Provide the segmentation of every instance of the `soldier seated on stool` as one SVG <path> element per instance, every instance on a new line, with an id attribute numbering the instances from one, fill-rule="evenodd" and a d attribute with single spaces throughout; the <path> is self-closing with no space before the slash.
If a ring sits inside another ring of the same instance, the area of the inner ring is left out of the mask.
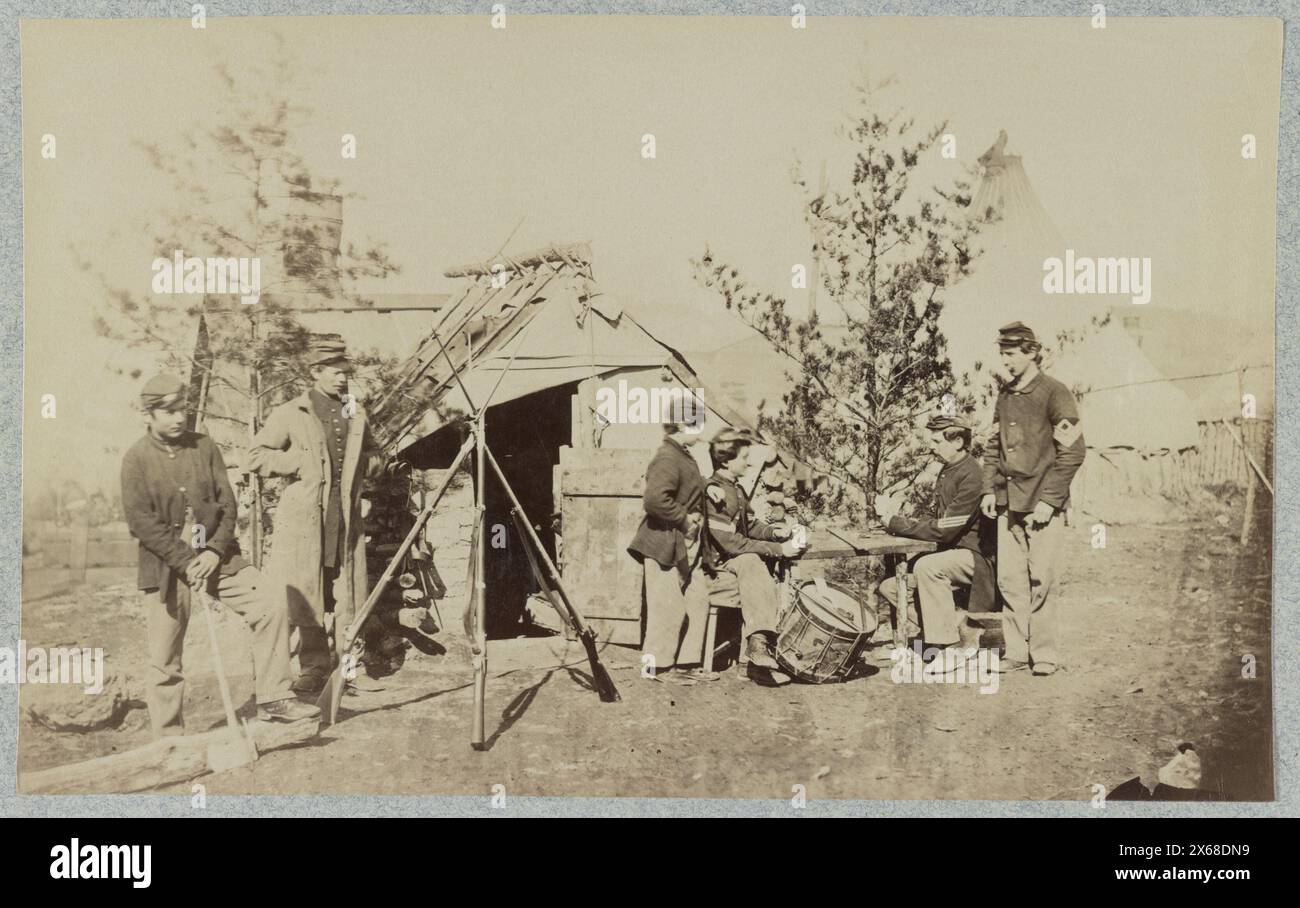
<path id="1" fill-rule="evenodd" d="M 706 486 L 707 525 L 708 537 L 704 555 L 711 599 L 717 594 L 739 593 L 746 652 L 751 669 L 778 669 L 772 646 L 777 621 L 778 593 L 775 581 L 764 558 L 797 558 L 802 548 L 791 539 L 789 529 L 755 520 L 747 497 L 737 481 L 745 469 L 751 442 L 750 438 L 731 428 L 723 428 L 711 441 L 709 451 L 715 471 Z"/>
<path id="2" fill-rule="evenodd" d="M 982 493 L 982 468 L 970 454 L 971 428 L 958 417 L 940 415 L 928 421 L 931 449 L 945 463 L 935 483 L 935 517 L 907 518 L 898 516 L 899 502 L 887 496 L 876 496 L 875 507 L 890 534 L 938 543 L 938 551 L 916 558 L 911 569 L 919 595 L 922 633 L 926 647 L 938 650 L 926 671 L 951 674 L 964 659 L 954 658 L 958 651 L 969 648 L 961 638 L 962 619 L 955 606 L 953 592 L 957 586 L 971 586 L 970 611 L 984 611 L 994 601 L 992 570 L 980 549 L 979 504 Z M 897 585 L 893 577 L 884 578 L 877 590 L 894 605 L 902 621 L 904 613 L 897 600 Z"/>

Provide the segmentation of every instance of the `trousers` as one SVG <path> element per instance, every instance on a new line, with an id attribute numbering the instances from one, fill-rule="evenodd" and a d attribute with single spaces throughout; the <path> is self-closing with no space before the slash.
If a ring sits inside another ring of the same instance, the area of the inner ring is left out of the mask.
<path id="1" fill-rule="evenodd" d="M 727 602 L 738 597 L 742 615 L 743 628 L 741 636 L 746 637 L 758 632 L 775 633 L 779 602 L 776 582 L 767 565 L 758 554 L 745 553 L 729 559 L 718 566 L 715 576 L 708 580 L 710 602 Z"/>
<path id="2" fill-rule="evenodd" d="M 175 578 L 166 591 L 147 591 L 145 598 L 149 663 L 146 691 L 154 737 L 184 733 L 182 710 L 185 681 L 183 670 L 184 641 L 192 609 L 192 593 L 182 578 Z M 273 598 L 265 595 L 262 575 L 251 565 L 232 575 L 222 575 L 209 579 L 208 592 L 245 621 L 252 634 L 252 647 L 257 702 L 263 704 L 292 697 L 288 638 L 289 630 L 287 611 L 274 607 Z"/>
<path id="3" fill-rule="evenodd" d="M 913 560 L 909 577 L 909 598 L 914 589 L 919 600 L 920 622 L 924 643 L 934 645 L 948 645 L 960 642 L 961 615 L 955 605 L 953 590 L 960 586 L 970 586 L 974 576 L 974 554 L 967 549 L 955 548 L 930 553 Z M 882 580 L 876 590 L 897 608 L 897 580 L 891 576 Z"/>
<path id="4" fill-rule="evenodd" d="M 1006 606 L 1003 624 L 1006 658 L 1020 662 L 1057 663 L 1059 658 L 1057 634 L 1058 616 L 1053 592 L 1063 537 L 1062 516 L 1058 513 L 1045 525 L 1036 528 L 1030 527 L 1025 513 L 1009 512 L 998 516 L 998 559 L 997 582 Z"/>
<path id="5" fill-rule="evenodd" d="M 647 557 L 643 560 L 646 607 L 645 635 L 642 649 L 643 657 L 650 656 L 650 668 L 657 672 L 666 671 L 677 664 L 692 664 L 700 662 L 704 643 L 708 611 L 707 584 L 699 571 L 686 572 L 675 566 L 666 567 Z"/>

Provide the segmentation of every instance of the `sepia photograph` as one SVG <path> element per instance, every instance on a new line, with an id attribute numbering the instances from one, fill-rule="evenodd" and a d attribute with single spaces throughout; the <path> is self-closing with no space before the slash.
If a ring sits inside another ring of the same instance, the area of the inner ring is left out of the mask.
<path id="1" fill-rule="evenodd" d="M 469 15 L 227 16 L 189 3 L 175 18 L 21 20 L 22 196 L 21 636 L 0 646 L 0 680 L 18 684 L 17 795 L 474 795 L 499 808 L 516 797 L 770 800 L 791 811 L 823 801 L 1072 802 L 1271 802 L 1278 798 L 1273 683 L 1275 320 L 1283 20 L 1263 17 L 1123 17 L 1086 4 L 1073 17 L 830 17 L 787 3 L 758 16 L 533 15 L 500 3 Z"/>

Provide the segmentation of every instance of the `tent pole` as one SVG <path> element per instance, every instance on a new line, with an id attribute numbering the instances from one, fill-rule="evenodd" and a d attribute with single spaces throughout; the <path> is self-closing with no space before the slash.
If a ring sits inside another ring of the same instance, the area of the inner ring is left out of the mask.
<path id="1" fill-rule="evenodd" d="M 485 464 L 487 453 L 485 442 L 485 409 L 476 413 L 473 430 L 476 452 L 476 521 L 478 528 L 473 556 L 475 560 L 475 584 L 472 593 L 472 630 L 471 649 L 474 674 L 474 684 L 471 746 L 477 751 L 485 750 L 485 699 L 488 662 L 486 642 L 485 615 L 485 548 L 487 531 L 485 505 Z"/>
<path id="2" fill-rule="evenodd" d="M 253 565 L 256 569 L 261 570 L 264 541 L 263 534 L 262 492 L 263 488 L 261 476 L 253 470 L 250 474 L 250 483 L 253 507 L 250 522 L 250 546 Z M 249 363 L 248 372 L 248 380 L 250 401 L 249 424 L 250 443 L 261 427 L 261 389 L 260 374 L 255 360 Z M 258 337 L 257 313 L 249 312 L 251 348 L 255 357 Z"/>

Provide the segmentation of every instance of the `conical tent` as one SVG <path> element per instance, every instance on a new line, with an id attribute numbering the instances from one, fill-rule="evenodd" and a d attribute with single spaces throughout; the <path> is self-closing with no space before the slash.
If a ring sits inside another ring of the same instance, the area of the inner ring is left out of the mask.
<path id="1" fill-rule="evenodd" d="M 1112 321 L 1081 342 L 1066 349 L 1050 367 L 1054 376 L 1076 390 L 1088 445 L 1094 448 L 1128 447 L 1143 451 L 1164 450 L 1178 451 L 1195 446 L 1199 440 L 1199 431 L 1192 403 L 1185 392 L 1159 372 L 1119 323 Z"/>
<path id="2" fill-rule="evenodd" d="M 997 142 L 978 159 L 983 171 L 983 179 L 970 207 L 978 217 L 994 211 L 1001 219 L 1000 229 L 987 237 L 1001 252 L 1022 255 L 1039 251 L 1049 252 L 1063 248 L 1063 240 L 1056 226 L 1039 200 L 1026 174 L 1021 156 L 1005 154 L 1006 132 L 1002 131 Z"/>
<path id="3" fill-rule="evenodd" d="M 1044 290 L 1044 260 L 1053 257 L 1064 259 L 1070 248 L 1037 197 L 1020 156 L 1005 153 L 1006 133 L 980 159 L 983 177 L 970 207 L 972 218 L 991 218 L 977 238 L 972 274 L 950 289 L 941 319 L 954 372 L 978 377 L 997 365 L 997 327 L 1013 321 L 1022 321 L 1036 332 L 1047 351 L 1046 370 L 1078 392 L 1085 434 L 1089 447 L 1129 447 L 1141 450 L 1179 450 L 1196 444 L 1198 432 L 1194 409 L 1186 394 L 1161 374 L 1117 322 L 1096 326 L 1117 305 L 1134 305 L 1129 297 L 1101 293 L 1084 295 L 1050 293 Z M 1051 355 L 1063 335 L 1072 338 L 1059 355 Z"/>

